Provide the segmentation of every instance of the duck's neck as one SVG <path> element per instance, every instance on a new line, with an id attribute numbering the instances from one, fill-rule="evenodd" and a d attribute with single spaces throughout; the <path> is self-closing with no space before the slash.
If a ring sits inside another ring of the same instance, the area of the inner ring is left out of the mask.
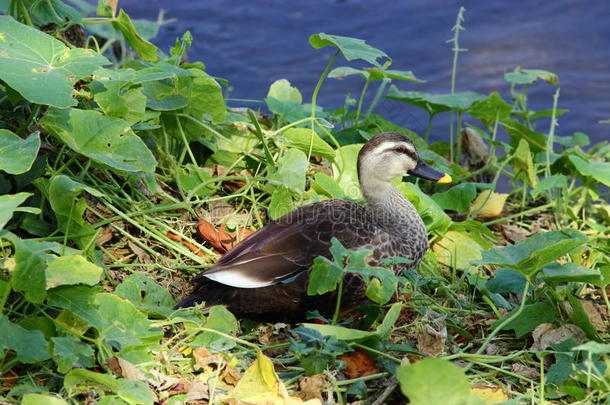
<path id="1" fill-rule="evenodd" d="M 377 179 L 371 176 L 361 176 L 360 181 L 363 194 L 367 202 L 369 211 L 381 225 L 389 230 L 407 227 L 414 227 L 423 228 L 424 224 L 412 203 L 395 187 L 391 183 Z"/>

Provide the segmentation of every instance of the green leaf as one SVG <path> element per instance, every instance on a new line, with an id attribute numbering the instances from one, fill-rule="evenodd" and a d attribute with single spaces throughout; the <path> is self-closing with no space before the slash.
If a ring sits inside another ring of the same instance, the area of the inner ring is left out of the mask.
<path id="1" fill-rule="evenodd" d="M 585 176 L 592 177 L 597 181 L 605 185 L 610 187 L 610 162 L 603 162 L 587 161 L 577 156 L 573 155 L 569 155 L 569 160 L 572 162 L 579 173 Z"/>
<path id="2" fill-rule="evenodd" d="M 300 104 L 302 103 L 302 95 L 298 89 L 290 84 L 290 82 L 286 79 L 280 79 L 272 83 L 267 93 L 267 97 L 272 97 L 280 101 L 289 101 L 294 102 Z"/>
<path id="3" fill-rule="evenodd" d="M 271 184 L 282 185 L 291 190 L 299 194 L 303 193 L 305 189 L 305 173 L 308 163 L 307 156 L 301 150 L 295 149 L 288 149 L 285 154 L 278 159 L 276 169 L 266 177 Z"/>
<path id="4" fill-rule="evenodd" d="M 331 162 L 335 160 L 335 150 L 329 145 L 321 139 L 319 135 L 310 129 L 304 128 L 290 128 L 279 135 L 286 139 L 289 147 L 292 147 L 300 150 L 307 154 L 311 151 L 312 154 L 321 156 L 331 161 Z"/>
<path id="5" fill-rule="evenodd" d="M 546 281 L 551 282 L 592 282 L 600 280 L 600 270 L 590 269 L 573 262 L 561 264 L 556 262 L 547 265 L 543 268 L 541 278 Z"/>
<path id="6" fill-rule="evenodd" d="M 41 122 L 42 126 L 49 132 L 75 151 L 88 157 L 93 160 L 109 166 L 115 169 L 130 172 L 137 172 L 141 171 L 152 172 L 155 168 L 156 162 L 151 152 L 145 144 L 130 128 L 129 123 L 120 119 L 106 116 L 94 110 L 64 109 L 51 108 Z"/>
<path id="7" fill-rule="evenodd" d="M 309 41 L 312 47 L 319 49 L 326 46 L 333 46 L 337 47 L 348 61 L 357 60 L 363 60 L 377 67 L 381 67 L 381 64 L 376 60 L 385 58 L 391 60 L 384 52 L 367 44 L 364 40 L 354 38 L 325 34 L 327 33 L 318 33 L 310 36 Z"/>
<path id="8" fill-rule="evenodd" d="M 59 287 L 48 292 L 47 304 L 53 307 L 60 308 L 68 311 L 61 315 L 63 321 L 71 328 L 86 328 L 81 321 L 85 321 L 89 324 L 98 327 L 103 324 L 100 313 L 97 306 L 94 302 L 97 295 L 102 289 L 96 286 L 92 287 L 81 285 L 71 286 Z"/>
<path id="9" fill-rule="evenodd" d="M 420 188 L 416 184 L 405 182 L 401 182 L 397 187 L 415 207 L 425 223 L 427 230 L 431 233 L 433 232 L 442 234 L 448 229 L 452 222 L 451 218 L 450 218 L 436 202 L 436 201 L 426 194 L 422 192 Z"/>
<path id="10" fill-rule="evenodd" d="M 29 11 L 30 15 L 37 26 L 42 26 L 48 24 L 55 24 L 61 26 L 65 25 L 68 23 L 82 25 L 82 16 L 79 11 L 60 0 L 47 0 L 49 1 L 37 2 L 31 2 L 32 4 Z"/>
<path id="11" fill-rule="evenodd" d="M 610 343 L 602 343 L 591 341 L 572 348 L 572 350 L 586 351 L 593 354 L 610 354 Z"/>
<path id="12" fill-rule="evenodd" d="M 93 367 L 94 365 L 93 357 L 94 353 L 93 349 L 89 346 L 72 337 L 52 337 L 51 340 L 53 343 L 53 358 L 57 365 L 57 370 L 61 373 L 67 373 L 77 362 L 84 367 Z"/>
<path id="13" fill-rule="evenodd" d="M 290 191 L 284 186 L 280 185 L 280 186 L 276 188 L 271 196 L 271 200 L 268 209 L 268 213 L 270 218 L 274 220 L 290 212 L 295 209 L 294 203 L 292 199 Z"/>
<path id="14" fill-rule="evenodd" d="M 342 79 L 345 77 L 356 74 L 364 78 L 368 81 L 375 81 L 385 79 L 392 79 L 415 82 L 422 82 L 424 81 L 419 79 L 410 71 L 405 71 L 377 68 L 371 68 L 357 69 L 345 66 L 333 69 L 327 77 L 332 78 Z"/>
<path id="15" fill-rule="evenodd" d="M 533 188 L 530 192 L 533 198 L 537 198 L 542 192 L 548 190 L 552 188 L 567 188 L 567 177 L 563 175 L 552 175 L 547 177 L 546 177 L 538 182 Z"/>
<path id="16" fill-rule="evenodd" d="M 49 359 L 50 355 L 47 349 L 47 343 L 42 333 L 37 330 L 27 330 L 11 322 L 4 316 L 0 316 L 0 329 L 3 333 L 0 333 L 0 360 L 5 360 L 7 351 L 14 351 L 15 355 L 14 359 L 23 363 L 37 363 Z"/>
<path id="17" fill-rule="evenodd" d="M 123 379 L 119 379 L 116 391 L 117 395 L 126 402 L 133 405 L 153 405 L 154 401 L 154 397 L 152 392 L 148 385 L 143 381 Z"/>
<path id="18" fill-rule="evenodd" d="M 68 255 L 55 258 L 47 262 L 47 266 L 45 271 L 46 277 L 46 285 L 47 289 L 56 287 L 62 285 L 85 284 L 90 285 L 94 285 L 98 283 L 102 274 L 103 269 L 90 262 L 81 255 Z"/>
<path id="19" fill-rule="evenodd" d="M 570 229 L 545 232 L 534 235 L 512 246 L 491 249 L 483 252 L 481 260 L 476 261 L 472 264 L 493 264 L 505 266 L 518 271 L 526 276 L 530 276 L 534 274 L 545 265 L 555 260 L 586 243 L 588 239 L 584 235 L 577 231 Z"/>
<path id="20" fill-rule="evenodd" d="M 66 401 L 56 396 L 45 394 L 29 393 L 24 395 L 20 404 L 21 405 L 69 405 Z"/>
<path id="21" fill-rule="evenodd" d="M 462 92 L 450 94 L 441 94 L 437 95 L 420 92 L 408 91 L 399 90 L 396 86 L 392 85 L 385 97 L 396 100 L 406 102 L 419 107 L 431 114 L 436 114 L 442 112 L 451 110 L 463 112 L 470 108 L 474 102 L 485 100 L 486 96 L 473 92 Z"/>
<path id="22" fill-rule="evenodd" d="M 486 99 L 474 102 L 467 111 L 472 116 L 481 120 L 486 125 L 491 128 L 496 121 L 501 122 L 509 118 L 513 108 L 510 104 L 506 103 L 497 92 L 492 92 Z"/>
<path id="23" fill-rule="evenodd" d="M 129 16 L 121 9 L 118 16 L 112 22 L 113 27 L 121 32 L 124 36 L 127 42 L 139 55 L 144 61 L 154 62 L 158 60 L 157 47 L 140 36 Z"/>
<path id="24" fill-rule="evenodd" d="M 0 129 L 0 169 L 10 174 L 19 174 L 27 172 L 31 168 L 40 148 L 40 139 L 39 132 L 34 132 L 24 140 L 12 132 L 4 129 Z"/>
<path id="25" fill-rule="evenodd" d="M 98 0 L 96 12 L 98 16 L 109 17 L 113 18 L 116 14 L 116 9 L 118 4 L 118 0 Z"/>
<path id="26" fill-rule="evenodd" d="M 517 84 L 531 84 L 537 80 L 537 79 L 541 79 L 551 84 L 556 85 L 558 84 L 559 80 L 558 76 L 551 72 L 543 70 L 533 69 L 520 69 L 513 72 L 509 72 L 504 75 L 505 80 L 510 83 Z"/>
<path id="27" fill-rule="evenodd" d="M 439 240 L 436 241 L 432 247 L 438 261 L 443 264 L 451 268 L 464 270 L 470 266 L 473 260 L 480 260 L 482 257 L 482 252 L 486 249 L 492 246 L 490 242 L 484 239 L 479 237 L 477 229 L 471 229 L 464 227 L 459 224 L 452 224 Z"/>
<path id="28" fill-rule="evenodd" d="M 3 229 L 6 224 L 11 219 L 14 212 L 19 211 L 18 206 L 22 204 L 32 195 L 31 193 L 21 192 L 23 193 L 13 194 L 0 195 L 0 230 Z"/>
<path id="29" fill-rule="evenodd" d="M 397 376 L 402 392 L 410 399 L 409 404 L 414 405 L 429 405 L 433 404 L 454 405 L 467 405 L 470 397 L 470 388 L 468 380 L 464 372 L 458 367 L 447 360 L 434 358 L 427 358 L 414 363 L 401 366 L 397 370 Z"/>
<path id="30" fill-rule="evenodd" d="M 468 210 L 477 194 L 476 187 L 473 183 L 463 183 L 455 186 L 446 191 L 433 194 L 431 197 L 443 210 L 451 210 L 459 212 L 464 212 Z"/>
<path id="31" fill-rule="evenodd" d="M 64 388 L 70 390 L 82 392 L 88 391 L 88 388 L 94 386 L 101 385 L 114 392 L 118 389 L 119 384 L 118 379 L 110 374 L 99 373 L 84 369 L 71 369 L 64 378 Z"/>
<path id="32" fill-rule="evenodd" d="M 552 303 L 548 301 L 545 301 L 523 306 L 524 308 L 520 315 L 502 328 L 504 330 L 513 329 L 518 339 L 524 336 L 535 329 L 539 325 L 543 323 L 552 323 L 558 316 L 557 311 Z M 502 322 L 500 320 L 496 322 Z"/>
<path id="33" fill-rule="evenodd" d="M 139 309 L 150 315 L 162 315 L 166 317 L 172 313 L 175 302 L 168 290 L 162 287 L 151 278 L 143 274 L 135 273 L 125 278 L 121 284 L 116 287 L 115 294 L 130 301 Z"/>
<path id="34" fill-rule="evenodd" d="M 29 101 L 39 104 L 46 104 L 64 108 L 76 105 L 76 101 L 72 96 L 74 84 L 82 78 L 89 75 L 99 67 L 110 63 L 105 57 L 89 49 L 77 48 L 68 48 L 60 41 L 34 28 L 19 23 L 9 16 L 0 16 L 0 63 L 0 78 Z"/>
<path id="35" fill-rule="evenodd" d="M 209 308 L 208 316 L 204 325 L 205 328 L 213 329 L 226 334 L 232 333 L 238 330 L 239 324 L 235 317 L 225 306 L 216 305 Z M 201 332 L 189 345 L 194 347 L 203 346 L 207 348 L 211 348 L 217 350 L 221 350 L 233 347 L 235 342 L 212 332 Z"/>
<path id="36" fill-rule="evenodd" d="M 44 299 L 46 295 L 45 282 L 46 284 L 45 274 L 46 262 L 54 257 L 45 252 L 52 249 L 58 245 L 50 242 L 42 242 L 26 239 L 21 239 L 12 234 L 8 233 L 1 236 L 13 244 L 15 251 L 15 260 L 16 264 L 12 275 L 11 282 L 12 288 L 16 291 L 24 293 L 26 300 L 33 303 L 41 303 Z"/>
<path id="37" fill-rule="evenodd" d="M 381 324 L 377 327 L 376 331 L 379 336 L 383 339 L 387 339 L 390 335 L 392 331 L 394 326 L 400 315 L 403 305 L 402 303 L 396 301 L 390 308 L 386 314 Z"/>
<path id="38" fill-rule="evenodd" d="M 584 133 L 580 132 L 576 132 L 569 136 L 557 136 L 557 134 L 554 138 L 555 142 L 565 147 L 586 146 L 590 144 L 590 140 L 588 136 Z"/>
<path id="39" fill-rule="evenodd" d="M 130 88 L 125 82 L 114 80 L 96 80 L 89 85 L 94 94 L 94 99 L 106 115 L 123 119 L 132 125 L 140 121 L 144 118 L 147 101 L 146 97 L 143 93 L 141 88 Z"/>
<path id="40" fill-rule="evenodd" d="M 377 336 L 377 332 L 371 332 L 348 328 L 340 326 L 332 325 L 308 323 L 302 323 L 303 327 L 314 330 L 325 336 L 332 336 L 339 340 L 346 341 L 357 341 L 366 339 L 372 337 Z"/>
<path id="41" fill-rule="evenodd" d="M 183 166 L 178 167 L 176 173 L 176 178 L 178 186 L 185 194 L 188 194 L 196 189 L 198 190 L 193 194 L 200 197 L 206 197 L 212 195 L 217 189 L 217 188 L 212 180 L 213 176 L 201 167 L 190 163 Z M 202 183 L 208 183 L 203 187 Z"/>
<path id="42" fill-rule="evenodd" d="M 525 287 L 526 279 L 522 274 L 515 270 L 504 268 L 500 268 L 494 272 L 494 278 L 487 281 L 486 286 L 491 293 L 505 293 L 510 292 L 516 294 L 522 293 Z"/>
<path id="43" fill-rule="evenodd" d="M 336 158 L 334 164 L 332 165 L 334 178 L 341 188 L 344 196 L 354 200 L 358 200 L 362 199 L 362 195 L 359 182 L 357 170 L 357 157 L 362 145 L 358 144 L 349 145 L 343 146 L 336 151 Z"/>
<path id="44" fill-rule="evenodd" d="M 312 188 L 319 194 L 324 194 L 330 197 L 335 198 L 344 198 L 345 196 L 340 186 L 337 181 L 328 175 L 324 173 L 316 173 L 314 176 L 315 181 L 312 184 Z"/>
<path id="45" fill-rule="evenodd" d="M 573 323 L 584 331 L 587 337 L 587 338 L 598 341 L 602 341 L 595 327 L 591 322 L 587 313 L 582 304 L 580 300 L 575 297 L 571 294 L 568 294 L 567 297 L 571 307 L 573 311 L 570 314 L 570 318 Z"/>
<path id="46" fill-rule="evenodd" d="M 511 136 L 511 145 L 514 147 L 520 139 L 525 139 L 529 144 L 532 151 L 536 152 L 545 151 L 546 149 L 546 136 L 531 129 L 515 119 L 507 119 L 502 122 L 503 127 Z"/>
<path id="47" fill-rule="evenodd" d="M 520 174 L 520 172 L 523 172 L 531 187 L 535 187 L 538 181 L 534 165 L 532 153 L 531 153 L 528 142 L 524 139 L 520 139 L 518 145 L 513 154 L 513 159 L 511 159 L 512 166 L 515 170 L 516 174 Z"/>
<path id="48" fill-rule="evenodd" d="M 129 347 L 147 344 L 157 344 L 163 335 L 162 329 L 151 326 L 151 321 L 129 301 L 116 295 L 107 293 L 99 293 L 94 297 L 94 302 L 98 307 L 99 319 L 99 323 L 95 326 L 100 333 L 100 338 L 120 350 L 124 350 Z"/>
<path id="49" fill-rule="evenodd" d="M 92 225 L 84 220 L 83 216 L 87 206 L 85 199 L 77 197 L 83 192 L 87 192 L 95 196 L 101 196 L 100 192 L 83 184 L 77 182 L 64 175 L 53 176 L 50 182 L 48 189 L 48 198 L 57 220 L 60 230 L 67 234 L 77 241 L 81 247 L 86 247 L 95 235 L 95 230 Z"/>
<path id="50" fill-rule="evenodd" d="M 344 275 L 343 269 L 334 262 L 324 257 L 318 257 L 314 259 L 307 289 L 307 294 L 310 295 L 323 294 L 335 290 L 342 279 Z"/>

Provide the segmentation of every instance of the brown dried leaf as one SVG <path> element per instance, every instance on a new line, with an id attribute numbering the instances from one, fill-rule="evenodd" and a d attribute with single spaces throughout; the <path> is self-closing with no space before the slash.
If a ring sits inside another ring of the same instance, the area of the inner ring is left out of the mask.
<path id="1" fill-rule="evenodd" d="M 97 243 L 102 246 L 106 243 L 110 241 L 114 236 L 114 232 L 112 230 L 110 226 L 103 226 L 97 238 Z"/>
<path id="2" fill-rule="evenodd" d="M 299 381 L 299 390 L 296 394 L 296 396 L 306 401 L 312 399 L 317 399 L 323 401 L 322 395 L 321 394 L 326 384 L 325 374 L 314 374 L 316 375 L 302 377 Z"/>
<path id="3" fill-rule="evenodd" d="M 251 230 L 238 228 L 236 232 L 227 232 L 225 225 L 221 226 L 219 230 L 216 230 L 212 224 L 202 218 L 198 218 L 198 233 L 215 248 L 222 253 L 225 253 L 231 249 L 241 240 L 253 233 Z"/>
<path id="4" fill-rule="evenodd" d="M 338 358 L 346 363 L 345 373 L 349 379 L 357 378 L 373 374 L 378 373 L 379 369 L 375 365 L 368 353 L 361 349 L 359 349 L 354 352 L 346 353 L 340 356 Z"/>
<path id="5" fill-rule="evenodd" d="M 131 241 L 129 239 L 128 244 L 129 248 L 131 249 L 133 253 L 137 256 L 140 263 L 153 263 L 153 261 L 150 255 L 143 249 Z"/>
<path id="6" fill-rule="evenodd" d="M 597 331 L 602 332 L 608 331 L 608 326 L 604 321 L 602 316 L 602 312 L 606 312 L 607 310 L 606 306 L 599 305 L 589 301 L 585 300 L 580 300 L 584 310 L 587 314 L 590 322 L 595 327 Z"/>
<path id="7" fill-rule="evenodd" d="M 121 377 L 131 380 L 138 380 L 145 381 L 145 378 L 138 368 L 132 363 L 122 358 L 115 356 L 113 356 L 107 359 L 107 367 L 115 374 Z"/>
<path id="8" fill-rule="evenodd" d="M 527 238 L 531 233 L 525 229 L 519 227 L 511 224 L 501 224 L 501 228 L 504 235 L 510 242 L 516 243 L 521 241 Z"/>
<path id="9" fill-rule="evenodd" d="M 223 372 L 221 376 L 225 383 L 235 386 L 239 381 L 242 378 L 243 374 L 237 369 L 233 367 L 227 366 L 223 371 Z"/>
<path id="10" fill-rule="evenodd" d="M 532 333 L 532 335 L 534 342 L 529 350 L 540 351 L 544 350 L 553 344 L 559 343 L 571 338 L 577 343 L 582 343 L 587 340 L 585 333 L 577 326 L 570 324 L 563 325 L 557 328 L 553 328 L 553 324 L 549 323 L 545 323 L 538 325 Z"/>
<path id="11" fill-rule="evenodd" d="M 224 362 L 222 355 L 218 354 L 211 354 L 206 348 L 202 347 L 198 347 L 193 350 L 193 356 L 195 360 L 194 369 L 203 369 L 209 365 L 213 365 L 217 366 Z"/>
<path id="12" fill-rule="evenodd" d="M 447 337 L 447 330 L 445 322 L 446 314 L 440 314 L 430 310 L 422 319 L 422 323 L 416 334 L 418 351 L 429 356 L 437 356 L 443 353 Z"/>
<path id="13" fill-rule="evenodd" d="M 516 374 L 534 380 L 538 380 L 540 376 L 540 371 L 536 368 L 532 367 L 519 363 L 513 363 L 511 366 L 511 371 Z"/>

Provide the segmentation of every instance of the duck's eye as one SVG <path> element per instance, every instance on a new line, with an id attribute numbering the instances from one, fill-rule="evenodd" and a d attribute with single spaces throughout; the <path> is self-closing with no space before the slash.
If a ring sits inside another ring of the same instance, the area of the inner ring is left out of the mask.
<path id="1" fill-rule="evenodd" d="M 404 147 L 397 147 L 392 150 L 395 152 L 401 154 L 407 154 L 408 152 L 408 150 Z"/>

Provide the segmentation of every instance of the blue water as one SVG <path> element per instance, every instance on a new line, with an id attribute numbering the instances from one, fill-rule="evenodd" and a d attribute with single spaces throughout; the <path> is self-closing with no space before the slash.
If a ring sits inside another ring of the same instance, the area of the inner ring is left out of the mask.
<path id="1" fill-rule="evenodd" d="M 160 8 L 166 10 L 166 17 L 178 20 L 163 27 L 154 42 L 166 49 L 174 43 L 176 36 L 189 29 L 195 40 L 189 55 L 191 61 L 200 60 L 206 64 L 208 73 L 230 80 L 232 98 L 263 99 L 271 82 L 284 77 L 299 88 L 307 100 L 332 53 L 331 49 L 314 50 L 308 43 L 309 34 L 321 32 L 360 38 L 383 50 L 394 60 L 393 68 L 411 70 L 427 82 L 422 84 L 395 82 L 400 88 L 444 94 L 450 90 L 452 54 L 449 40 L 459 6 L 465 6 L 465 31 L 461 31 L 460 46 L 469 50 L 459 56 L 457 91 L 472 90 L 486 94 L 497 90 L 508 100 L 510 96 L 503 74 L 517 67 L 551 70 L 560 76 L 559 108 L 570 109 L 569 113 L 559 119 L 558 135 L 568 135 L 576 131 L 586 132 L 594 141 L 610 140 L 610 125 L 598 124 L 599 120 L 610 119 L 610 1 L 527 1 L 433 0 L 389 1 L 385 0 L 235 1 L 210 0 L 185 2 L 162 0 L 143 1 L 121 0 L 120 4 L 132 17 L 155 19 Z M 394 121 L 419 133 L 425 128 L 425 115 L 408 105 L 386 99 L 377 111 Z M 345 94 L 359 95 L 362 82 L 355 77 L 342 80 L 329 79 L 322 89 L 318 102 L 325 107 L 342 106 Z M 553 92 L 558 88 L 544 82 L 533 85 L 529 93 L 530 109 L 551 109 Z M 447 120 L 440 116 L 434 125 L 433 139 L 447 139 Z M 538 129 L 546 133 L 549 124 L 543 121 Z M 344 60 L 338 60 L 337 66 L 346 64 Z"/>

